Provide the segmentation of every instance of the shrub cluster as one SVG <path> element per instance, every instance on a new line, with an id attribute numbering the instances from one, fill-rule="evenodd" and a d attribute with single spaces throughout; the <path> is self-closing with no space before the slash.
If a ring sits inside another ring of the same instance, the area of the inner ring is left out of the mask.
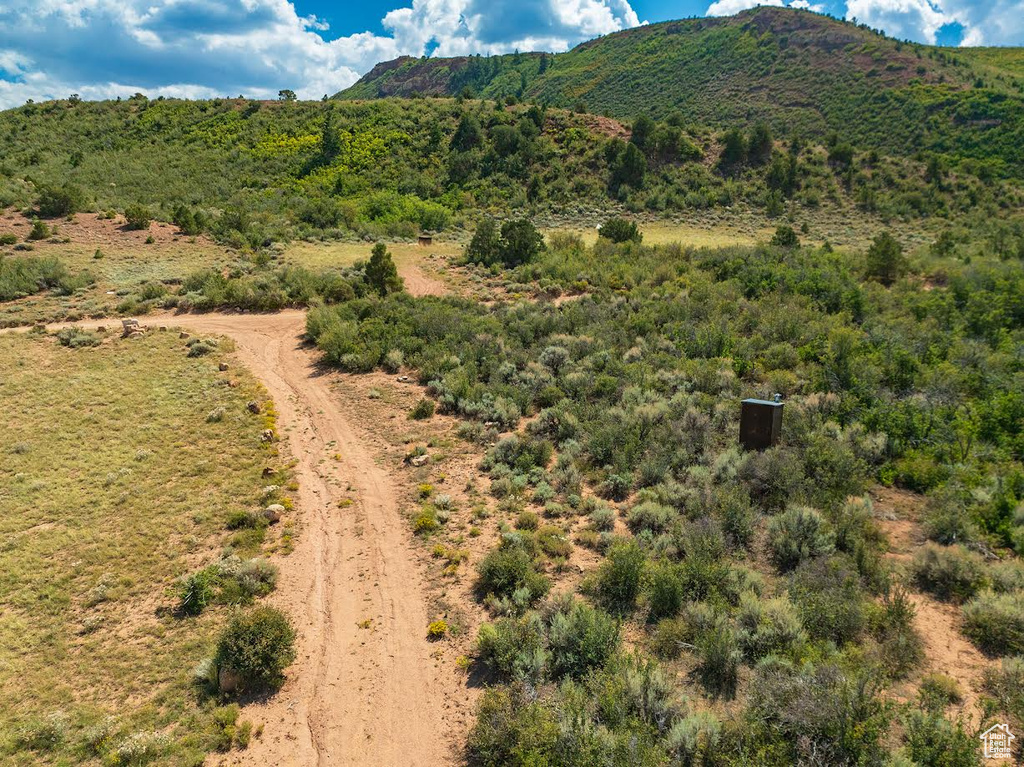
<path id="1" fill-rule="evenodd" d="M 280 681 L 284 670 L 294 659 L 294 646 L 295 634 L 286 616 L 275 608 L 260 606 L 235 615 L 221 634 L 216 648 L 215 661 L 218 668 L 226 669 L 239 676 L 243 689 L 257 690 L 276 686 Z"/>
<path id="2" fill-rule="evenodd" d="M 499 229 L 492 219 L 484 219 L 479 225 L 465 250 L 464 262 L 492 266 L 514 267 L 531 261 L 544 247 L 543 238 L 530 221 L 525 219 L 517 219 L 504 222 Z"/>
<path id="3" fill-rule="evenodd" d="M 1024 591 L 1001 594 L 985 591 L 963 606 L 963 632 L 984 651 L 994 655 L 1024 655 Z"/>
<path id="4" fill-rule="evenodd" d="M 10 301 L 46 290 L 52 290 L 60 295 L 70 295 L 93 284 L 95 280 L 87 271 L 73 276 L 59 259 L 52 257 L 41 258 L 20 256 L 16 258 L 0 255 L 0 301 Z"/>

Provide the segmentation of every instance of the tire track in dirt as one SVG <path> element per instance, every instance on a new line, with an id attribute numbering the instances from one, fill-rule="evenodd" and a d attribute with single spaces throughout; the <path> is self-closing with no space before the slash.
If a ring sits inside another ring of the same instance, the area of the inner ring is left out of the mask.
<path id="1" fill-rule="evenodd" d="M 446 692 L 454 680 L 440 668 L 426 635 L 428 615 L 424 572 L 416 562 L 408 526 L 399 511 L 391 476 L 375 462 L 368 435 L 344 415 L 331 390 L 334 375 L 318 365 L 319 354 L 304 343 L 305 311 L 289 310 L 274 314 L 219 313 L 146 315 L 142 324 L 229 337 L 235 342 L 237 357 L 263 384 L 277 408 L 279 432 L 296 463 L 298 533 L 293 553 L 279 560 L 278 586 L 268 600 L 290 616 L 297 630 L 296 657 L 281 691 L 265 700 L 246 706 L 244 716 L 264 729 L 245 752 L 208 757 L 207 764 L 292 765 L 394 765 L 431 767 L 459 762 L 444 711 Z M 411 263 L 399 271 L 412 295 L 443 295 L 448 287 Z M 117 318 L 51 325 L 51 329 L 73 325 L 81 327 L 117 326 Z"/>
<path id="2" fill-rule="evenodd" d="M 443 295 L 450 291 L 447 285 L 424 272 L 420 267 L 414 264 L 404 264 L 399 271 L 404 281 L 405 290 L 414 296 Z"/>
<path id="3" fill-rule="evenodd" d="M 279 425 L 295 460 L 301 527 L 294 552 L 282 561 L 278 588 L 269 599 L 291 616 L 298 630 L 297 659 L 282 690 L 265 702 L 246 707 L 246 715 L 264 726 L 264 733 L 238 760 L 243 763 L 265 765 L 434 765 L 451 763 L 442 713 L 444 692 L 425 632 L 428 620 L 422 571 L 415 563 L 406 523 L 400 515 L 390 478 L 364 444 L 365 439 L 332 401 L 331 374 L 317 367 L 317 354 L 303 345 L 304 313 L 292 311 L 274 315 L 182 315 L 163 320 L 193 331 L 228 336 L 236 342 L 239 359 L 262 380 L 277 407 Z M 345 509 L 338 505 L 348 498 L 354 503 Z"/>
<path id="4" fill-rule="evenodd" d="M 304 342 L 305 311 L 289 310 L 274 314 L 157 314 L 144 317 L 146 326 L 179 327 L 194 333 L 227 336 L 235 342 L 237 358 L 262 382 L 276 406 L 281 437 L 296 463 L 298 536 L 293 553 L 279 560 L 278 587 L 267 600 L 289 614 L 297 630 L 296 660 L 286 673 L 287 680 L 278 694 L 247 706 L 244 715 L 264 730 L 245 752 L 208 757 L 208 764 L 295 765 L 393 765 L 431 767 L 459 762 L 444 713 L 446 692 L 453 681 L 441 668 L 426 637 L 428 618 L 424 572 L 416 562 L 408 527 L 399 510 L 391 477 L 375 462 L 368 435 L 342 414 L 331 388 L 335 374 L 318 366 L 318 353 Z M 434 292 L 440 284 L 420 272 L 406 284 L 418 292 Z M 51 330 L 69 325 L 92 328 L 117 324 L 109 319 L 52 325 Z"/>

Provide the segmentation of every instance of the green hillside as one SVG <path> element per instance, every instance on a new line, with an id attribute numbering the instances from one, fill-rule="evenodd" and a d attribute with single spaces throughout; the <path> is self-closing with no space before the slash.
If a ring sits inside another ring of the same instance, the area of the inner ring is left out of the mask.
<path id="1" fill-rule="evenodd" d="M 854 150 L 843 134 L 824 144 L 785 140 L 757 123 L 724 133 L 676 119 L 635 121 L 631 132 L 614 120 L 556 109 L 457 99 L 390 99 L 356 102 L 289 102 L 148 100 L 140 96 L 121 102 L 62 101 L 28 105 L 0 114 L 0 206 L 32 207 L 41 218 L 57 218 L 75 210 L 123 211 L 135 205 L 190 232 L 207 229 L 233 245 L 255 247 L 296 237 L 413 236 L 421 229 L 441 230 L 466 223 L 487 211 L 588 219 L 614 208 L 660 216 L 739 208 L 802 221 L 827 213 L 880 220 L 999 216 L 1024 206 L 1020 184 L 948 164 L 938 157 L 904 158 Z"/>
<path id="2" fill-rule="evenodd" d="M 575 107 L 627 120 L 644 113 L 662 119 L 676 113 L 689 122 L 720 128 L 766 119 L 776 131 L 817 138 L 836 131 L 858 147 L 903 154 L 920 150 L 937 151 L 953 161 L 968 159 L 989 165 L 992 171 L 1012 175 L 1024 173 L 1024 83 L 1018 57 L 1008 49 L 972 53 L 895 41 L 864 27 L 795 9 L 761 8 L 720 19 L 696 19 L 643 26 L 589 41 L 566 53 L 444 59 L 400 59 L 380 65 L 338 98 L 456 94 L 467 88 L 484 98 L 512 97 L 570 108 Z"/>
<path id="3" fill-rule="evenodd" d="M 949 54 L 965 60 L 995 78 L 996 83 L 1003 83 L 1019 91 L 1021 82 L 1024 81 L 1024 48 L 1012 47 L 966 47 L 964 48 L 949 48 L 941 49 Z"/>

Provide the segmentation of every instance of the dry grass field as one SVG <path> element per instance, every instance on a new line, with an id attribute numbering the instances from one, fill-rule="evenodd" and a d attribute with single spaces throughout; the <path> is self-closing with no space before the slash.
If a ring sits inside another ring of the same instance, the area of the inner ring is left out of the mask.
<path id="1" fill-rule="evenodd" d="M 231 745 L 237 707 L 223 707 L 198 695 L 192 681 L 193 667 L 210 654 L 214 634 L 232 608 L 219 605 L 192 619 L 175 615 L 174 579 L 232 554 L 249 558 L 273 546 L 256 531 L 229 532 L 226 523 L 232 513 L 254 507 L 260 500 L 264 467 L 278 467 L 277 449 L 260 443 L 268 416 L 249 413 L 245 403 L 267 397 L 253 377 L 233 364 L 230 342 L 223 341 L 208 355 L 192 357 L 177 333 L 155 331 L 133 339 L 98 333 L 96 347 L 69 348 L 51 334 L 17 333 L 0 334 L 0 406 L 4 413 L 5 433 L 0 470 L 0 746 L 0 762 L 7 764 L 137 764 L 158 756 L 164 764 L 197 764 L 206 751 Z"/>

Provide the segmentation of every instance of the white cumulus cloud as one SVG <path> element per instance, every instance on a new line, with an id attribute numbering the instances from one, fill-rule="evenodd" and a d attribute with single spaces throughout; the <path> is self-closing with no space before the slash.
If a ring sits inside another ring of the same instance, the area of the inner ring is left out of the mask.
<path id="1" fill-rule="evenodd" d="M 583 40 L 641 23 L 627 0 L 412 0 L 410 5 L 389 12 L 382 21 L 385 34 L 360 33 L 332 39 L 327 25 L 320 18 L 299 16 L 291 0 L 1 0 L 0 5 L 0 108 L 77 93 L 84 98 L 126 96 L 138 91 L 153 95 L 200 97 L 232 95 L 267 98 L 288 87 L 304 98 L 318 98 L 348 86 L 376 63 L 401 55 L 498 53 L 516 50 L 562 50 Z"/>
<path id="2" fill-rule="evenodd" d="M 781 0 L 717 0 L 708 7 L 706 15 L 711 16 L 726 16 L 733 15 L 741 11 L 761 6 L 784 7 L 786 4 Z"/>
<path id="3" fill-rule="evenodd" d="M 886 31 L 888 35 L 931 43 L 936 42 L 938 30 L 949 24 L 960 24 L 963 29 L 962 45 L 1021 45 L 1024 41 L 1024 0 L 848 0 L 846 16 Z"/>
<path id="4" fill-rule="evenodd" d="M 627 0 L 393 0 L 404 4 L 382 18 L 383 35 L 366 32 L 336 38 L 323 20 L 298 14 L 292 0 L 0 0 L 0 108 L 77 93 L 86 98 L 125 96 L 140 90 L 149 95 L 274 97 L 279 89 L 290 88 L 305 98 L 317 98 L 348 86 L 377 62 L 403 55 L 497 54 L 516 50 L 562 51 L 583 40 L 643 23 Z M 962 24 L 965 44 L 1020 44 L 1024 39 L 1024 0 L 844 0 L 819 0 L 715 0 L 707 10 L 708 15 L 728 15 L 760 4 L 840 12 L 894 35 L 932 42 L 943 26 L 955 22 Z"/>
<path id="5" fill-rule="evenodd" d="M 960 20 L 958 14 L 945 11 L 941 6 L 928 0 L 847 0 L 847 18 L 853 18 L 874 28 L 883 29 L 890 37 L 914 39 L 934 44 L 938 32 L 943 26 Z"/>

